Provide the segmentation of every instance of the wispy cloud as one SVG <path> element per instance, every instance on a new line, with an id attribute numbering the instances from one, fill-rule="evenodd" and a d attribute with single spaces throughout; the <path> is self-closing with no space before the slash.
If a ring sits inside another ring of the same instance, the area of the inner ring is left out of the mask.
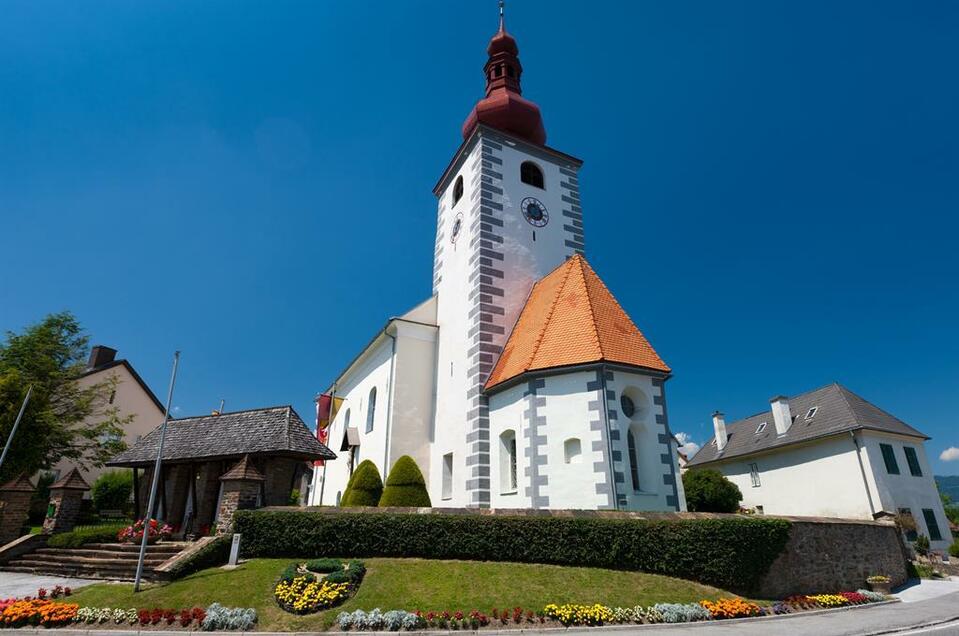
<path id="1" fill-rule="evenodd" d="M 959 448 L 954 446 L 946 449 L 940 454 L 940 460 L 945 461 L 952 461 L 959 460 Z"/>
<path id="2" fill-rule="evenodd" d="M 694 442 L 693 442 L 691 437 L 688 433 L 680 432 L 675 434 L 676 439 L 679 441 L 680 445 L 679 450 L 688 457 L 691 457 L 699 450 L 700 446 Z"/>

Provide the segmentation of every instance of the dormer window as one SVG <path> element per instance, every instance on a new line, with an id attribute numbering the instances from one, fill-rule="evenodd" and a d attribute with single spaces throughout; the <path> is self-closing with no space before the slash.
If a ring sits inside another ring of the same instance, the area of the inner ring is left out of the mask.
<path id="1" fill-rule="evenodd" d="M 542 170 L 534 163 L 530 161 L 526 161 L 521 164 L 520 174 L 522 183 L 524 183 L 544 190 L 544 176 Z"/>
<path id="2" fill-rule="evenodd" d="M 805 415 L 805 420 L 810 420 L 815 416 L 818 411 L 818 407 L 813 407 L 809 409 Z"/>
<path id="3" fill-rule="evenodd" d="M 759 424 L 755 432 L 756 435 L 763 433 L 767 426 L 767 422 L 764 421 Z"/>
<path id="4" fill-rule="evenodd" d="M 452 196 L 452 205 L 455 206 L 462 197 L 464 192 L 463 178 L 461 174 L 457 179 L 454 185 Z"/>

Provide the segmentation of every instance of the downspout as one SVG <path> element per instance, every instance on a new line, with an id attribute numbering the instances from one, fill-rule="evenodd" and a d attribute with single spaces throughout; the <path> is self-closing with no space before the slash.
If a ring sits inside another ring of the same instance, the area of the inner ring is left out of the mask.
<path id="1" fill-rule="evenodd" d="M 614 509 L 619 510 L 618 495 L 615 479 L 615 477 L 612 442 L 608 413 L 607 389 L 606 376 L 606 364 L 600 366 L 603 414 L 607 437 L 607 450 L 609 458 L 608 462 L 610 481 L 613 497 Z"/>
<path id="2" fill-rule="evenodd" d="M 390 467 L 389 461 L 390 457 L 390 439 L 392 416 L 392 406 L 395 381 L 394 383 L 395 375 L 396 355 L 397 337 L 384 330 L 387 336 L 391 338 L 392 342 L 390 371 L 389 380 L 389 388 L 387 394 L 387 416 L 385 434 L 384 467 L 383 474 L 385 480 L 388 475 Z"/>
<path id="3" fill-rule="evenodd" d="M 856 449 L 856 454 L 864 486 L 869 504 L 871 515 L 875 515 L 876 511 L 868 483 L 864 465 L 861 456 L 861 448 L 858 439 L 856 438 L 855 431 L 850 431 L 850 435 Z"/>

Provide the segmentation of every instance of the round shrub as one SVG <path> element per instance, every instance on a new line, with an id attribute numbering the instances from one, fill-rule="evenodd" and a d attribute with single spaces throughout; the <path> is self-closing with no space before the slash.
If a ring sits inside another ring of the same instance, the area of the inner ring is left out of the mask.
<path id="1" fill-rule="evenodd" d="M 402 455 L 394 464 L 389 474 L 379 503 L 380 507 L 431 507 L 431 502 L 422 473 L 415 461 L 409 455 Z"/>
<path id="2" fill-rule="evenodd" d="M 364 460 L 355 470 L 349 481 L 341 501 L 341 506 L 347 507 L 378 506 L 383 490 L 383 483 L 377 468 L 371 460 Z"/>
<path id="3" fill-rule="evenodd" d="M 92 486 L 92 499 L 97 511 L 114 510 L 123 511 L 128 507 L 133 489 L 133 478 L 132 471 L 122 470 L 106 471 L 99 476 Z"/>
<path id="4" fill-rule="evenodd" d="M 682 478 L 686 496 L 688 511 L 696 512 L 732 513 L 738 511 L 742 495 L 741 490 L 718 471 L 713 469 L 694 469 L 684 474 Z"/>

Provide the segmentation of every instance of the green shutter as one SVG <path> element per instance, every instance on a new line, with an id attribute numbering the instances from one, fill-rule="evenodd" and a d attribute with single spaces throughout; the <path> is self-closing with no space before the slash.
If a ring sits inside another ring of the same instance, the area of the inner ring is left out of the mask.
<path id="1" fill-rule="evenodd" d="M 922 473 L 915 448 L 906 446 L 904 449 L 905 454 L 911 475 L 921 477 Z"/>
<path id="2" fill-rule="evenodd" d="M 892 446 L 888 444 L 880 444 L 881 449 L 887 473 L 896 475 L 900 474 L 899 468 L 895 456 L 894 451 Z"/>
<path id="3" fill-rule="evenodd" d="M 943 540 L 934 511 L 931 509 L 923 509 L 923 514 L 929 534 L 930 540 L 937 541 Z"/>

